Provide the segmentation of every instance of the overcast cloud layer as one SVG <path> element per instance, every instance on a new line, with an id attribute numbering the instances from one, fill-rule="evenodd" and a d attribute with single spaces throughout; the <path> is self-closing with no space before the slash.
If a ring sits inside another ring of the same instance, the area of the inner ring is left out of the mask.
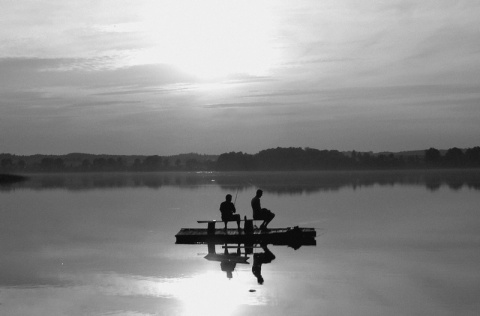
<path id="1" fill-rule="evenodd" d="M 252 153 L 277 146 L 370 151 L 480 146 L 480 1 L 315 1 L 132 1 L 106 0 L 84 1 L 2 1 L 0 18 L 0 151 L 18 154 L 85 152 L 119 154 L 155 154 L 166 155 L 186 152 L 217 153 L 240 151 Z"/>

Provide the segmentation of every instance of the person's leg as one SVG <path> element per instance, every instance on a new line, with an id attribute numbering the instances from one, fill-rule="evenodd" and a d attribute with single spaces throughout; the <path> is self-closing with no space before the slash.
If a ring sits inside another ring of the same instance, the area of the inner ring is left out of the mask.
<path id="1" fill-rule="evenodd" d="M 264 220 L 263 221 L 260 226 L 259 228 L 262 229 L 264 229 L 266 225 L 266 219 L 262 218 L 260 218 Z"/>
<path id="2" fill-rule="evenodd" d="M 236 214 L 234 215 L 237 222 L 237 225 L 239 231 L 241 229 L 240 224 L 240 215 L 238 214 Z"/>
<path id="3" fill-rule="evenodd" d="M 266 218 L 264 228 L 266 228 L 268 224 L 272 221 L 275 216 L 275 214 L 270 211 L 269 212 L 267 219 Z"/>
<path id="4" fill-rule="evenodd" d="M 267 215 L 267 211 L 269 210 L 266 209 L 262 209 L 258 217 L 258 219 L 264 220 L 263 221 L 261 225 L 260 224 L 260 229 L 262 229 L 266 228 L 267 220 L 268 219 L 266 215 Z"/>
<path id="5" fill-rule="evenodd" d="M 264 230 L 265 228 L 266 230 L 267 220 L 264 220 L 260 226 L 260 229 Z"/>
<path id="6" fill-rule="evenodd" d="M 224 228 L 225 232 L 227 230 L 227 226 L 228 216 L 226 214 L 222 214 L 221 218 L 224 223 L 225 227 Z"/>

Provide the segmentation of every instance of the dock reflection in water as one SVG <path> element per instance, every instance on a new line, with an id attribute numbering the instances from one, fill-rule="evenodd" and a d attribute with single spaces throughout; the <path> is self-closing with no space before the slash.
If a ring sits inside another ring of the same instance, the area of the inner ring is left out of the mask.
<path id="1" fill-rule="evenodd" d="M 262 275 L 262 265 L 271 263 L 276 257 L 268 247 L 271 244 L 291 247 L 296 250 L 305 245 L 317 245 L 315 240 L 316 234 L 315 229 L 311 228 L 301 228 L 297 226 L 285 228 L 276 228 L 263 231 L 253 227 L 252 220 L 245 220 L 245 229 L 240 230 L 232 229 L 228 230 L 222 229 L 215 229 L 213 225 L 207 229 L 182 228 L 176 236 L 177 239 L 176 244 L 207 244 L 208 249 L 208 253 L 204 258 L 210 261 L 220 262 L 220 269 L 225 272 L 228 279 L 233 278 L 233 272 L 238 264 L 250 264 L 249 260 L 253 255 L 252 273 L 260 284 L 264 284 L 264 279 Z M 222 244 L 223 252 L 217 254 L 216 247 L 217 244 Z M 232 248 L 234 252 L 228 250 Z M 252 229 L 246 229 L 250 226 Z"/>
<path id="2" fill-rule="evenodd" d="M 247 256 L 249 255 L 253 256 L 252 272 L 259 284 L 263 284 L 264 280 L 262 274 L 262 265 L 270 263 L 277 257 L 268 249 L 267 244 L 255 245 L 248 245 L 242 246 L 241 244 L 230 246 L 227 244 L 223 245 L 224 252 L 220 254 L 216 253 L 216 245 L 213 243 L 208 243 L 208 253 L 204 258 L 210 261 L 219 261 L 221 270 L 222 271 L 226 272 L 227 278 L 231 279 L 237 264 L 251 264 L 247 261 L 252 257 Z M 228 251 L 232 248 L 236 248 L 236 253 L 231 253 Z M 255 252 L 257 248 L 262 250 L 259 252 Z M 242 248 L 244 251 L 242 254 Z"/>

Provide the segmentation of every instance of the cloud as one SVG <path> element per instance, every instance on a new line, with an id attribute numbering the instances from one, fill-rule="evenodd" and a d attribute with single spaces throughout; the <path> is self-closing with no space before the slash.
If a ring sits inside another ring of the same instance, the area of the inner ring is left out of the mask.
<path id="1" fill-rule="evenodd" d="M 287 62 L 282 65 L 289 66 L 299 66 L 315 64 L 326 63 L 336 63 L 349 62 L 354 61 L 359 59 L 355 58 L 349 57 L 351 58 L 317 58 L 309 59 L 294 61 Z"/>
<path id="2" fill-rule="evenodd" d="M 115 63 L 115 57 L 103 56 L 105 57 L 85 58 L 0 58 L 0 70 L 3 75 L 0 79 L 0 83 L 4 86 L 19 84 L 26 86 L 32 87 L 32 85 L 62 85 L 105 86 L 133 84 L 140 85 L 144 84 L 153 85 L 158 85 L 185 82 L 196 82 L 195 78 L 180 71 L 169 65 L 154 64 L 130 66 L 111 66 Z"/>
<path id="3" fill-rule="evenodd" d="M 449 27 L 445 26 L 437 30 L 425 38 L 416 49 L 416 53 L 408 57 L 412 59 L 420 59 L 424 60 L 434 57 L 445 59 L 443 65 L 443 66 L 448 65 L 446 58 L 457 58 L 473 57 L 476 55 L 480 54 L 480 41 L 477 31 L 470 28 L 457 26 Z M 475 59 L 469 60 L 478 66 L 479 62 L 475 62 Z"/>
<path id="4" fill-rule="evenodd" d="M 275 106 L 279 104 L 277 104 L 266 102 L 254 102 L 250 103 L 229 103 L 209 104 L 204 105 L 201 107 L 208 109 L 227 109 L 238 108 L 267 107 Z"/>
<path id="5" fill-rule="evenodd" d="M 88 108 L 100 108 L 107 107 L 109 108 L 129 106 L 142 104 L 142 102 L 140 101 L 116 101 L 118 100 L 112 101 L 97 101 L 91 100 L 93 101 L 89 101 L 77 102 L 71 105 L 70 108 L 79 108 L 83 109 Z"/>
<path id="6" fill-rule="evenodd" d="M 114 91 L 111 90 L 107 92 L 102 92 L 93 94 L 99 96 L 107 96 L 134 95 L 157 94 L 164 94 L 172 92 L 179 92 L 188 90 L 192 89 L 190 87 L 183 85 L 170 85 L 172 86 L 152 87 L 140 87 L 134 86 L 128 87 L 118 87 L 118 89 Z"/>
<path id="7" fill-rule="evenodd" d="M 477 29 L 480 5 L 469 1 L 414 1 L 366 2 L 351 0 L 304 1 L 292 3 L 275 2 L 265 11 L 270 18 L 266 40 L 276 61 L 267 71 L 258 76 L 248 75 L 248 71 L 201 80 L 174 66 L 160 63 L 166 51 L 184 53 L 196 60 L 199 55 L 192 51 L 182 52 L 177 42 L 189 29 L 160 29 L 161 25 L 179 26 L 176 18 L 163 25 L 158 17 L 169 12 L 154 2 L 108 1 L 81 3 L 56 1 L 40 4 L 35 1 L 6 4 L 4 10 L 9 13 L 0 23 L 0 108 L 1 132 L 5 139 L 6 149 L 14 148 L 19 152 L 27 152 L 34 148 L 58 148 L 77 144 L 94 152 L 105 149 L 100 140 L 124 153 L 156 146 L 176 152 L 208 149 L 214 152 L 223 152 L 225 147 L 231 149 L 233 141 L 244 146 L 238 149 L 250 152 L 269 147 L 302 143 L 310 147 L 353 148 L 361 150 L 363 144 L 385 151 L 395 146 L 388 138 L 395 139 L 401 148 L 421 147 L 414 132 L 424 135 L 425 146 L 451 147 L 459 144 L 429 144 L 427 138 L 472 143 L 480 131 L 471 121 L 479 118 L 480 46 Z M 189 11 L 192 17 L 207 16 L 210 12 L 199 14 Z M 231 131 L 244 136 L 223 137 Z M 188 46 L 200 49 L 209 42 Z M 247 49 L 245 54 L 255 53 L 255 46 Z M 244 13 L 256 11 L 247 6 Z M 229 50 L 219 44 L 218 51 Z M 219 40 L 216 44 L 233 42 Z"/>
<path id="8" fill-rule="evenodd" d="M 253 93 L 248 95 L 242 96 L 247 98 L 266 97 L 277 97 L 292 96 L 313 95 L 317 95 L 322 92 L 312 89 L 308 90 L 282 90 L 272 91 L 268 93 Z"/>

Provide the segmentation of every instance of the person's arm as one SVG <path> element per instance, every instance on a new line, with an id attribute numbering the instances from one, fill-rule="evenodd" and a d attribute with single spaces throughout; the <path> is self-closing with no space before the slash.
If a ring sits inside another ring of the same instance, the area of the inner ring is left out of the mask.
<path id="1" fill-rule="evenodd" d="M 256 198 L 254 198 L 251 203 L 252 209 L 255 211 L 261 210 L 260 200 Z"/>

